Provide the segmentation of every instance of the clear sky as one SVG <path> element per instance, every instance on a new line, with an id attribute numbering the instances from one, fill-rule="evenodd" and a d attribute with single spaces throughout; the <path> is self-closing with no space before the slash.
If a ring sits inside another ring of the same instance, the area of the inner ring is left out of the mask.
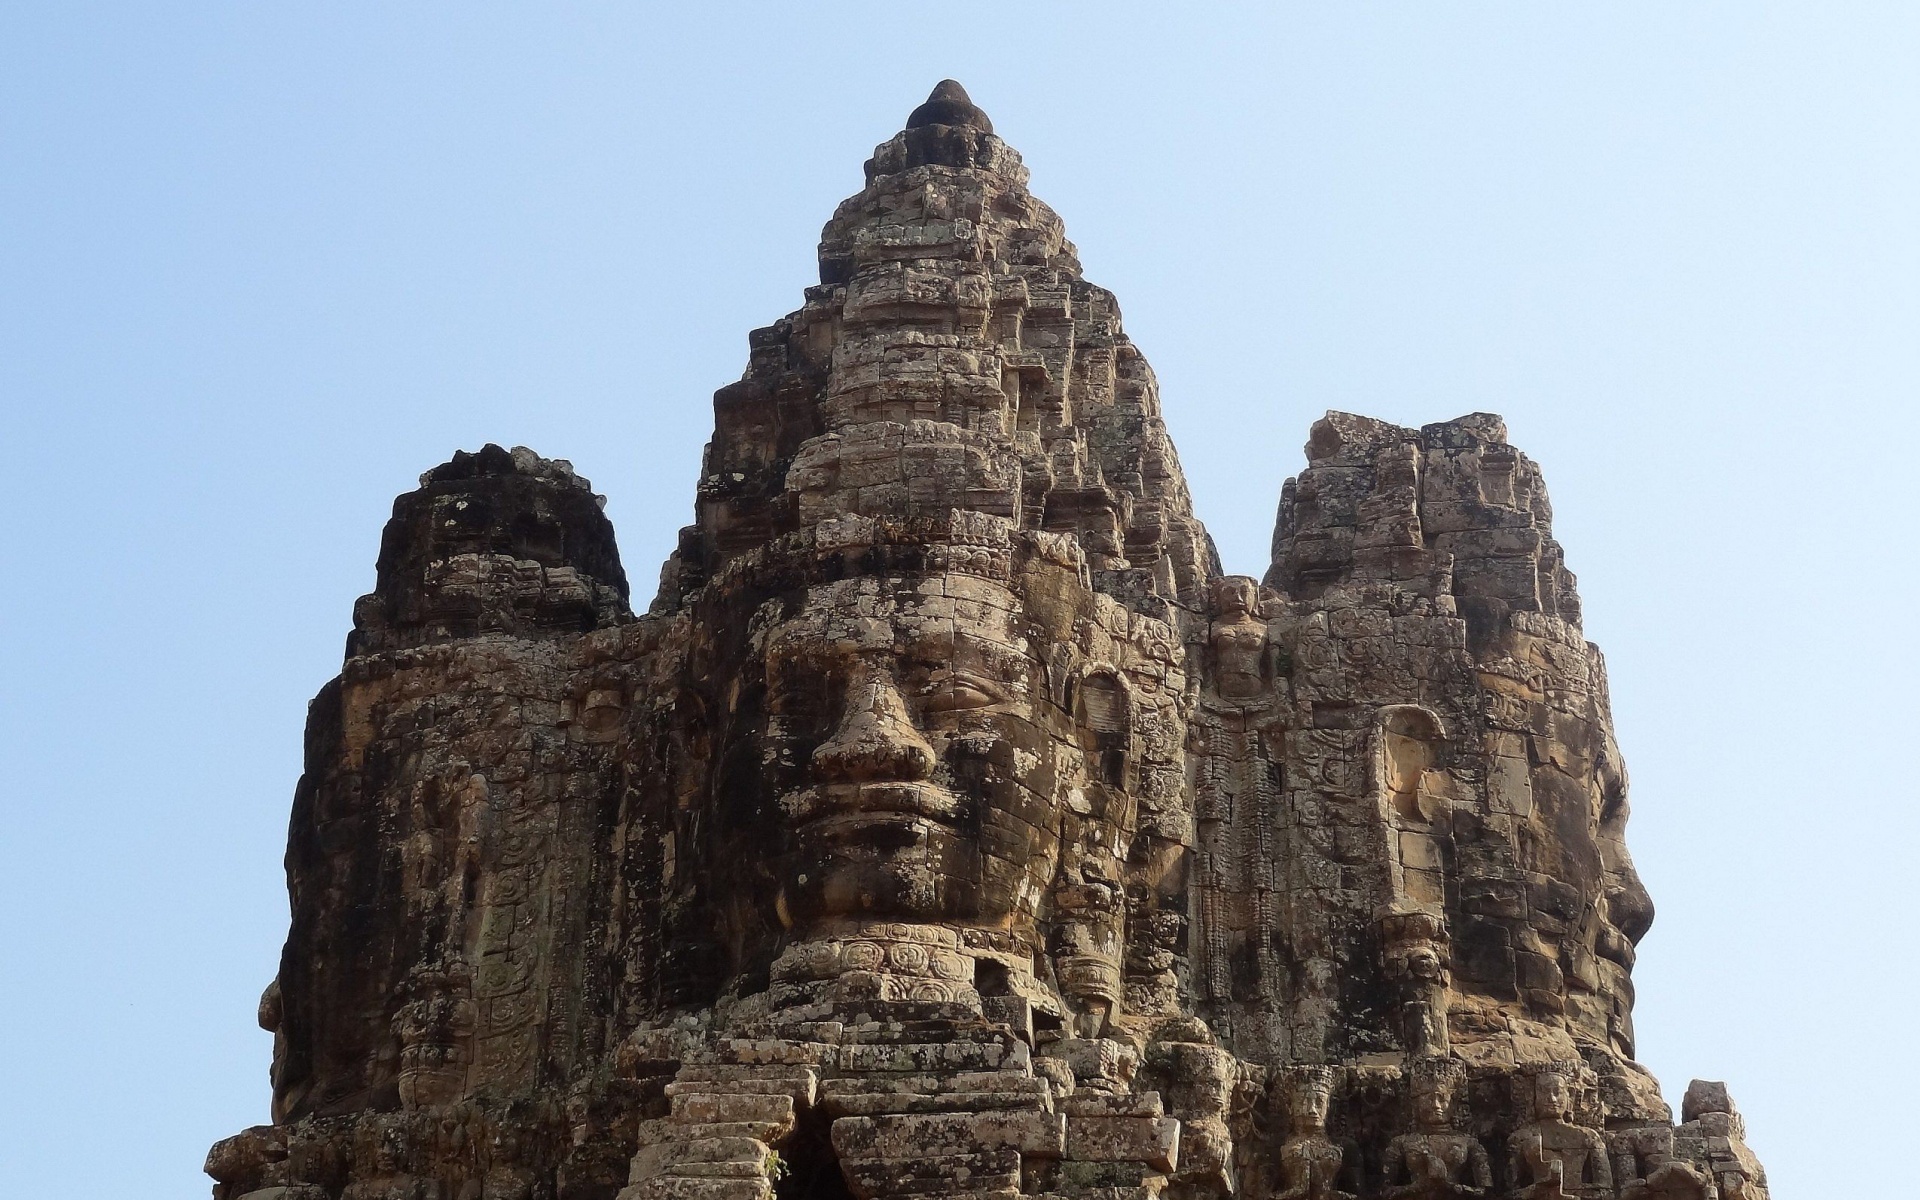
<path id="1" fill-rule="evenodd" d="M 86 3 L 0 5 L 0 572 L 0 914 L 0 1191 L 25 1196 L 203 1197 L 206 1145 L 266 1116 L 269 1039 L 253 1025 L 287 922 L 280 863 L 307 699 L 333 674 L 393 496 L 454 450 L 496 441 L 570 459 L 605 493 L 641 603 L 690 506 L 713 391 L 744 368 L 747 331 L 798 307 L 821 223 L 935 80 L 957 76 L 1017 148 L 1154 366 L 1198 505 L 1231 571 L 1262 572 L 1276 500 L 1315 416 L 1336 407 L 1414 424 L 1492 409 L 1545 470 L 1593 636 L 1606 650 L 1633 787 L 1630 840 L 1660 911 L 1637 970 L 1642 1055 L 1676 1100 L 1691 1076 L 1729 1079 L 1782 1199 L 1890 1194 L 1916 1186 L 1887 1143 L 1914 1137 L 1917 791 L 1913 430 L 1920 334 L 1920 4 L 1847 2 L 1086 4 Z"/>

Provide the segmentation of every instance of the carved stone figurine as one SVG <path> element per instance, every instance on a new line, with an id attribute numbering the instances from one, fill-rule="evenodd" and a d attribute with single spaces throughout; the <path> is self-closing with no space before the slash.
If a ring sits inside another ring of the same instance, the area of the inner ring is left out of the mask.
<path id="1" fill-rule="evenodd" d="M 1408 1048 L 1416 1057 L 1445 1056 L 1450 1045 L 1447 1027 L 1448 972 L 1447 967 L 1448 946 L 1445 920 L 1438 913 L 1417 910 L 1391 911 L 1380 916 L 1383 964 L 1387 978 L 1398 983 L 1401 993 L 1402 1024 Z"/>
<path id="2" fill-rule="evenodd" d="M 486 1148 L 487 1167 L 480 1200 L 527 1200 L 535 1191 L 535 1175 L 525 1161 L 528 1148 L 524 1131 L 513 1123 L 495 1121 L 487 1129 Z"/>
<path id="3" fill-rule="evenodd" d="M 444 1200 L 445 1187 L 440 1181 L 415 1175 L 413 1169 L 418 1146 L 414 1131 L 404 1114 L 382 1114 L 376 1118 L 361 1123 L 356 1130 L 352 1150 L 353 1181 L 341 1192 L 341 1200 Z"/>
<path id="4" fill-rule="evenodd" d="M 1199 703 L 1193 719 L 1195 807 L 1198 829 L 1195 871 L 1203 937 L 1197 966 L 1202 995 L 1224 1005 L 1255 992 L 1258 997 L 1236 1023 L 1251 1040 L 1277 1046 L 1281 1041 L 1279 1008 L 1282 970 L 1275 946 L 1285 942 L 1271 876 L 1263 867 L 1275 859 L 1282 789 L 1287 687 L 1258 586 L 1251 578 L 1227 575 L 1209 585 L 1209 620 Z M 1234 984 L 1235 955 L 1245 962 L 1239 987 Z"/>
<path id="5" fill-rule="evenodd" d="M 1237 703 L 1272 702 L 1274 695 L 1274 672 L 1266 622 L 1257 617 L 1258 587 L 1251 578 L 1231 576 L 1217 580 L 1210 592 L 1216 613 L 1210 628 L 1209 643 L 1213 659 L 1212 687 L 1220 699 Z"/>
<path id="6" fill-rule="evenodd" d="M 1333 1077 L 1330 1067 L 1304 1066 L 1291 1069 L 1285 1076 L 1290 1131 L 1279 1155 L 1284 1187 L 1273 1200 L 1355 1200 L 1354 1195 L 1339 1188 L 1344 1152 L 1327 1135 L 1326 1122 L 1331 1100 Z"/>
<path id="7" fill-rule="evenodd" d="M 1579 1069 L 1575 1064 L 1554 1062 L 1537 1068 L 1531 1077 L 1520 1076 L 1529 1094 L 1522 1099 L 1530 1104 L 1533 1120 L 1515 1132 L 1510 1139 L 1517 1200 L 1566 1200 L 1570 1198 L 1613 1197 L 1613 1177 L 1604 1141 L 1599 1131 L 1574 1124 L 1572 1085 Z"/>
<path id="8" fill-rule="evenodd" d="M 1454 1103 L 1464 1072 L 1458 1064 L 1447 1060 L 1423 1060 L 1415 1064 L 1410 1085 L 1414 1131 L 1394 1138 L 1387 1152 L 1387 1197 L 1432 1200 L 1485 1196 L 1492 1186 L 1490 1160 L 1478 1140 L 1456 1128 Z"/>
<path id="9" fill-rule="evenodd" d="M 1148 1080 L 1163 1095 L 1167 1112 L 1181 1121 L 1177 1183 L 1219 1194 L 1236 1193 L 1233 1169 L 1234 1141 L 1229 1123 L 1241 1074 L 1233 1055 L 1211 1044 L 1211 1034 L 1200 1021 L 1170 1022 L 1161 1034 L 1181 1039 L 1156 1042 L 1149 1047 L 1145 1063 Z"/>

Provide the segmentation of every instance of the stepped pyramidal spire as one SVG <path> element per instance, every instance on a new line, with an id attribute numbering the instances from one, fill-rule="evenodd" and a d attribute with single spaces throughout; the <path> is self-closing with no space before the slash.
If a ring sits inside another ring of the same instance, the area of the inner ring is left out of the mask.
<path id="1" fill-rule="evenodd" d="M 1103 590 L 1165 619 L 1168 605 L 1200 606 L 1206 579 L 1219 569 L 1191 504 L 1163 423 L 1153 372 L 1122 330 L 1113 295 L 1085 281 L 1059 216 L 1027 190 L 1028 171 L 957 82 L 944 81 L 866 165 L 867 186 L 840 206 L 821 234 L 820 278 L 802 309 L 751 336 L 752 358 L 744 379 L 716 395 L 716 432 L 707 452 L 695 525 L 684 533 L 655 610 L 683 604 L 738 555 L 845 518 L 946 520 L 954 512 L 999 518 L 1011 528 L 1072 536 Z"/>
<path id="2" fill-rule="evenodd" d="M 435 468 L 397 502 L 338 677 L 313 702 L 287 857 L 293 925 L 260 1019 L 275 1035 L 272 1121 L 216 1144 L 207 1161 L 217 1200 L 733 1200 L 1039 1196 L 1107 1200 L 1384 1197 L 1766 1197 L 1725 1086 L 1695 1080 L 1677 1123 L 1634 1053 L 1631 966 L 1653 910 L 1624 846 L 1627 777 L 1539 472 L 1486 413 L 1412 429 L 1334 412 L 1312 426 L 1305 467 L 1283 487 L 1272 564 L 1262 581 L 1224 575 L 1191 503 L 1148 365 L 987 116 L 949 79 L 877 151 L 820 238 L 820 280 L 797 311 L 750 335 L 746 374 L 719 390 L 694 511 L 645 614 L 636 614 L 599 500 L 567 463 L 493 445 Z"/>

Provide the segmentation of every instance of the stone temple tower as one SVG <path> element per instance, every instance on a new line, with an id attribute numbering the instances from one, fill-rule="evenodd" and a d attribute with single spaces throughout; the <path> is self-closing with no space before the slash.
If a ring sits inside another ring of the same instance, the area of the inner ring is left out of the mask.
<path id="1" fill-rule="evenodd" d="M 217 1200 L 734 1200 L 1036 1196 L 1106 1200 L 1620 1197 L 1765 1200 L 1767 1186 L 1723 1085 L 1695 1081 L 1677 1123 L 1634 1054 L 1631 967 L 1653 911 L 1626 851 L 1627 783 L 1599 652 L 1587 642 L 1539 472 L 1486 413 L 1412 429 L 1334 412 L 1312 426 L 1303 470 L 1285 485 L 1265 579 L 1225 576 L 1192 507 L 1148 365 L 985 114 L 949 80 L 866 163 L 865 184 L 828 222 L 803 307 L 752 335 L 746 375 L 719 391 L 694 512 L 647 611 L 638 614 L 599 500 L 566 462 L 491 446 L 434 468 L 396 506 L 340 672 L 313 701 L 287 854 L 293 925 L 260 1018 L 273 1033 L 272 1122 L 224 1140 L 208 1156 Z"/>

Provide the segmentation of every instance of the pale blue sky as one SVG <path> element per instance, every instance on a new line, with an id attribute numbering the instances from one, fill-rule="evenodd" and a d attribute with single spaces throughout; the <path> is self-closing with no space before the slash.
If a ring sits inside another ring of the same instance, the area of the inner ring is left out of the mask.
<path id="1" fill-rule="evenodd" d="M 1231 570 L 1261 572 L 1277 495 L 1317 414 L 1335 406 L 1413 424 L 1492 409 L 1545 470 L 1593 636 L 1609 654 L 1619 732 L 1633 776 L 1631 843 L 1660 911 L 1639 966 L 1641 1052 L 1675 1098 L 1691 1076 L 1730 1079 L 1783 1199 L 1892 1193 L 1911 1184 L 1870 1140 L 1913 1137 L 1916 837 L 1913 428 L 1920 336 L 1920 4 L 1892 3 L 1335 3 L 1234 6 L 1098 5 L 94 4 L 0 6 L 0 350 L 6 585 L 0 589 L 0 908 L 10 925 L 0 1022 L 0 1190 L 24 1196 L 203 1197 L 206 1144 L 266 1116 L 268 1039 L 252 1022 L 285 930 L 282 849 L 306 700 L 333 673 L 391 501 L 424 468 L 490 440 L 570 458 L 605 494 L 641 601 L 690 506 L 712 393 L 744 367 L 746 332 L 798 306 L 822 221 L 860 182 L 860 163 L 942 76 L 959 77 L 1017 148 L 1154 366 L 1199 506 Z"/>

